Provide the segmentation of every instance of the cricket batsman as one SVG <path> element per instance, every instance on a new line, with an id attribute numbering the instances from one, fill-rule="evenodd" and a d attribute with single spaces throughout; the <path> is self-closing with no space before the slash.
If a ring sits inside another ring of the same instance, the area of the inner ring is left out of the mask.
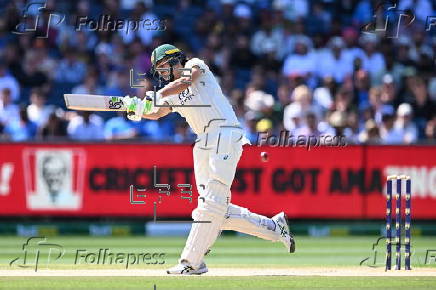
<path id="1" fill-rule="evenodd" d="M 139 98 L 127 96 L 122 99 L 127 109 L 127 116 L 130 120 L 139 121 L 143 118 L 156 120 L 172 112 L 177 112 L 184 117 L 198 138 L 193 149 L 194 171 L 197 188 L 199 195 L 197 208 L 192 213 L 193 223 L 187 240 L 178 264 L 167 270 L 167 274 L 185 275 L 202 274 L 208 271 L 204 261 L 204 257 L 216 240 L 222 230 L 233 230 L 256 236 L 274 242 L 281 241 L 290 253 L 295 252 L 295 244 L 293 236 L 290 232 L 286 215 L 282 212 L 270 218 L 251 212 L 247 209 L 231 203 L 231 193 L 230 189 L 234 178 L 237 165 L 242 153 L 244 145 L 249 143 L 239 123 L 232 107 L 222 91 L 217 81 L 207 65 L 201 60 L 197 58 L 187 59 L 181 50 L 170 44 L 164 44 L 154 49 L 152 53 L 152 70 L 154 75 L 169 82 L 157 92 L 149 91 L 143 100 Z"/>

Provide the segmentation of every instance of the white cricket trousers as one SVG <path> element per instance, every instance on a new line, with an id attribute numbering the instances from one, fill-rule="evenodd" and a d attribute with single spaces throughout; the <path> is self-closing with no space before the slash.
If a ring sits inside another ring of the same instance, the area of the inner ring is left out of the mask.
<path id="1" fill-rule="evenodd" d="M 179 261 L 186 260 L 195 268 L 200 265 L 206 252 L 213 244 L 222 230 L 233 230 L 256 236 L 271 241 L 277 241 L 279 237 L 275 230 L 267 227 L 272 224 L 269 218 L 251 212 L 247 209 L 231 203 L 231 195 L 230 188 L 235 175 L 237 165 L 242 153 L 244 144 L 248 141 L 243 135 L 242 129 L 228 128 L 219 128 L 210 133 L 199 135 L 193 150 L 195 179 L 199 195 L 197 208 L 192 212 L 193 222 L 184 250 Z"/>

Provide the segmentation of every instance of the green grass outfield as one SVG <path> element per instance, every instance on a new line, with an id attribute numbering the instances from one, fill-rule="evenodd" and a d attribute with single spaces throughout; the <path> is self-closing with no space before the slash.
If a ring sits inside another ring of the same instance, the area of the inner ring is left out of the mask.
<path id="1" fill-rule="evenodd" d="M 64 257 L 46 264 L 47 256 L 42 249 L 38 274 L 47 269 L 62 270 L 81 270 L 89 271 L 118 269 L 120 275 L 101 277 L 55 277 L 29 276 L 0 277 L 0 289 L 55 289 L 64 288 L 75 289 L 79 288 L 88 289 L 93 288 L 130 289 L 134 288 L 149 289 L 183 289 L 243 289 L 338 288 L 351 289 L 362 288 L 383 289 L 392 288 L 411 289 L 434 289 L 436 284 L 436 263 L 434 259 L 425 265 L 426 250 L 435 250 L 432 255 L 436 255 L 436 237 L 413 237 L 412 266 L 414 270 L 424 269 L 432 276 L 414 277 L 383 276 L 384 252 L 385 246 L 384 239 L 372 249 L 378 237 L 297 237 L 297 253 L 288 254 L 281 243 L 273 243 L 250 237 L 220 237 L 206 260 L 211 275 L 215 270 L 224 268 L 230 271 L 239 271 L 243 269 L 266 269 L 270 271 L 292 269 L 324 269 L 328 272 L 343 269 L 356 269 L 356 273 L 375 270 L 367 265 L 379 266 L 379 276 L 358 276 L 354 277 L 297 275 L 271 276 L 230 276 L 226 277 L 210 276 L 189 276 L 179 277 L 159 276 L 153 277 L 140 275 L 149 271 L 162 271 L 175 263 L 185 242 L 185 238 L 177 237 L 76 237 L 47 237 L 47 242 L 61 245 L 65 251 Z M 158 261 L 164 265 L 147 265 L 142 263 L 126 266 L 126 260 L 119 260 L 120 264 L 87 264 L 81 259 L 75 264 L 77 250 L 81 249 L 83 253 L 97 253 L 100 248 L 107 248 L 113 253 L 162 253 L 166 255 Z M 23 237 L 2 237 L 0 239 L 0 273 L 23 270 L 16 265 L 22 264 L 22 259 L 9 267 L 9 262 L 18 257 L 23 257 L 22 245 L 27 239 Z M 358 265 L 364 258 L 369 258 L 362 267 Z M 138 277 L 126 277 L 130 273 Z M 377 252 L 376 264 L 372 265 Z"/>

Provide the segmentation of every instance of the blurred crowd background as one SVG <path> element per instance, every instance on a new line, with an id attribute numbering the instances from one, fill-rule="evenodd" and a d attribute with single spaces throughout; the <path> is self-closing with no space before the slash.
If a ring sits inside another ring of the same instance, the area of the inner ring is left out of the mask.
<path id="1" fill-rule="evenodd" d="M 397 38 L 394 31 L 374 33 L 363 33 L 362 28 L 373 22 L 380 28 L 389 13 L 390 21 L 398 20 L 399 11 L 387 11 L 386 5 L 395 1 L 384 2 L 365 0 L 330 0 L 188 1 L 152 0 L 60 1 L 47 0 L 45 9 L 38 12 L 37 6 L 27 11 L 27 16 L 23 21 L 22 11 L 31 1 L 0 1 L 0 140 L 7 141 L 50 140 L 143 140 L 157 142 L 192 142 L 194 137 L 184 120 L 174 113 L 158 121 L 130 122 L 123 114 L 78 112 L 66 111 L 63 101 L 63 93 L 79 93 L 141 96 L 156 85 L 149 74 L 151 50 L 162 43 L 171 43 L 184 50 L 188 57 L 198 57 L 204 59 L 219 80 L 225 95 L 230 99 L 240 120 L 253 144 L 257 142 L 259 131 L 278 135 L 284 129 L 297 136 L 342 135 L 351 144 L 394 144 L 435 143 L 436 137 L 436 26 L 427 31 L 426 24 L 429 16 L 436 16 L 436 4 L 430 0 L 401 0 L 396 4 L 398 9 L 416 17 L 410 25 L 400 25 Z M 98 20 L 102 14 L 121 20 L 156 19 L 163 21 L 163 29 L 141 29 L 137 31 L 93 29 L 75 30 L 78 15 Z M 12 33 L 20 23 L 30 26 L 38 18 L 36 32 Z M 147 73 L 139 88 L 132 88 L 130 82 L 131 68 L 136 80 L 140 74 Z"/>

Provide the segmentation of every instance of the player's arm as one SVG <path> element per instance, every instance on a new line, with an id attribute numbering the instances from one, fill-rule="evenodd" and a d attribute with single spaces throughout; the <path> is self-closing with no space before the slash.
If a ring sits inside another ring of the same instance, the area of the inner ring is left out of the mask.
<path id="1" fill-rule="evenodd" d="M 180 78 L 171 82 L 168 84 L 163 88 L 159 90 L 159 93 L 164 97 L 172 95 L 175 95 L 180 93 L 187 89 L 191 84 L 191 83 L 196 81 L 199 77 L 201 73 L 201 70 L 199 66 L 193 66 L 191 70 L 191 75 L 189 76 L 183 76 Z"/>
<path id="2" fill-rule="evenodd" d="M 165 100 L 157 101 L 165 106 L 155 106 L 155 102 L 154 97 L 161 99 L 160 93 L 155 94 L 153 91 L 148 91 L 143 100 L 137 97 L 133 97 L 127 96 L 123 98 L 123 102 L 127 112 L 127 118 L 133 121 L 139 121 L 143 118 L 154 120 L 156 120 L 169 114 L 172 110 L 170 104 Z"/>
<path id="3" fill-rule="evenodd" d="M 158 119 L 167 115 L 172 112 L 171 107 L 167 106 L 170 105 L 166 102 L 164 102 L 164 105 L 166 106 L 159 107 L 159 108 L 156 113 L 143 114 L 142 118 L 153 120 L 158 120 Z"/>

